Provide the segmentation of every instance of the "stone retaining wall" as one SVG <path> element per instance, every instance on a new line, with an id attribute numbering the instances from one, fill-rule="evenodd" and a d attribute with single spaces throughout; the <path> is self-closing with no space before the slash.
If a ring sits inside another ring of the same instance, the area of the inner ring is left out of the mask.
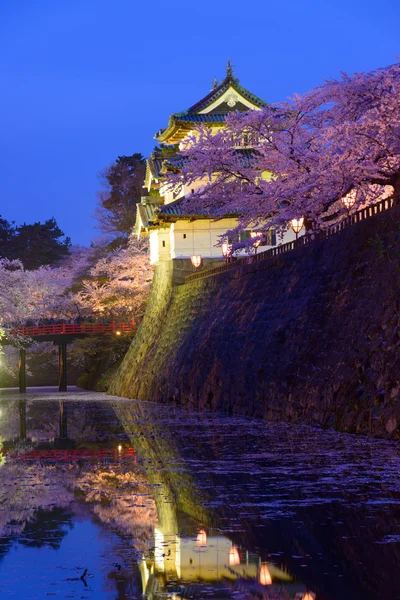
<path id="1" fill-rule="evenodd" d="M 219 275 L 174 287 L 172 263 L 161 264 L 156 270 L 150 302 L 143 323 L 110 388 L 112 393 L 124 396 L 255 416 L 274 421 L 282 420 L 320 425 L 346 431 L 400 437 L 400 321 L 400 206 L 359 223 L 328 239 L 260 263 L 245 265 Z"/>

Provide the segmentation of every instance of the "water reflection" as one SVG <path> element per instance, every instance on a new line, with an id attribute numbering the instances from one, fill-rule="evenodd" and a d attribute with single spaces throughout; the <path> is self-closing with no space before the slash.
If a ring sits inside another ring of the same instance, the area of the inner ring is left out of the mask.
<path id="1" fill-rule="evenodd" d="M 196 538 L 179 535 L 165 534 L 156 527 L 155 536 L 154 554 L 152 559 L 143 560 L 141 567 L 143 578 L 143 593 L 150 599 L 182 597 L 200 598 L 204 597 L 277 598 L 287 599 L 291 598 L 302 599 L 308 594 L 304 585 L 294 581 L 292 576 L 285 570 L 272 563 L 261 562 L 258 555 L 240 547 L 236 547 L 229 538 L 216 532 L 210 532 L 206 544 L 199 547 Z"/>
<path id="2" fill-rule="evenodd" d="M 29 586 L 26 598 L 40 598 L 54 590 L 69 597 L 122 598 L 221 598 L 309 600 L 400 598 L 400 588 L 394 575 L 399 559 L 399 457 L 397 444 L 284 425 L 269 425 L 259 421 L 191 413 L 165 407 L 90 394 L 62 395 L 27 395 L 22 402 L 16 395 L 0 393 L 1 412 L 0 433 L 3 439 L 3 465 L 0 469 L 1 590 L 15 587 L 16 547 L 26 563 L 23 567 Z M 35 570 L 36 558 L 28 554 L 41 548 L 55 568 L 45 575 Z"/>
<path id="3" fill-rule="evenodd" d="M 214 485 L 211 469 L 204 483 L 200 469 L 192 469 L 191 464 L 200 460 L 204 466 L 219 457 L 219 452 L 213 457 L 208 435 L 214 437 L 213 424 L 204 420 L 199 424 L 197 415 L 192 416 L 153 405 L 120 401 L 113 405 L 132 443 L 137 449 L 140 463 L 145 470 L 152 488 L 157 509 L 158 523 L 154 530 L 154 548 L 152 553 L 143 560 L 141 568 L 144 583 L 143 592 L 149 599 L 168 598 L 218 598 L 222 597 L 302 599 L 307 593 L 306 586 L 289 574 L 285 566 L 261 561 L 261 556 L 242 544 L 236 545 L 233 537 L 219 533 L 219 529 L 209 529 L 226 519 L 225 506 L 223 512 L 216 507 L 214 489 L 218 489 L 218 481 Z M 234 522 L 237 517 L 234 511 L 230 511 L 230 517 Z M 182 432 L 182 416 L 186 427 Z M 199 426 L 203 435 L 198 437 Z M 236 535 L 238 541 L 242 535 Z"/>

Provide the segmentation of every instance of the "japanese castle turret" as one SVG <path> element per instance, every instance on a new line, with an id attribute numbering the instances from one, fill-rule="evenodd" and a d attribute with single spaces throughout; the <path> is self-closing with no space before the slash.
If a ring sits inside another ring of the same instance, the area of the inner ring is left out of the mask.
<path id="1" fill-rule="evenodd" d="M 148 235 L 150 239 L 150 260 L 152 264 L 179 258 L 189 259 L 194 255 L 198 255 L 205 259 L 218 259 L 222 257 L 221 248 L 218 244 L 220 236 L 237 226 L 237 217 L 233 215 L 215 220 L 206 215 L 191 214 L 189 206 L 182 207 L 182 199 L 205 183 L 200 181 L 189 187 L 183 185 L 178 195 L 168 190 L 164 182 L 165 171 L 173 165 L 179 170 L 179 158 L 176 154 L 182 141 L 194 132 L 198 125 L 204 125 L 216 131 L 224 126 L 228 114 L 233 111 L 259 110 L 267 104 L 241 85 L 233 73 L 229 60 L 226 75 L 219 85 L 214 80 L 213 89 L 207 95 L 188 109 L 170 116 L 167 127 L 157 132 L 155 138 L 162 147 L 153 153 L 147 161 L 145 184 L 148 195 L 144 196 L 137 208 L 136 233 L 138 237 Z M 264 249 L 276 244 L 276 237 L 272 233 L 266 240 Z M 243 238 L 251 232 L 242 232 Z"/>

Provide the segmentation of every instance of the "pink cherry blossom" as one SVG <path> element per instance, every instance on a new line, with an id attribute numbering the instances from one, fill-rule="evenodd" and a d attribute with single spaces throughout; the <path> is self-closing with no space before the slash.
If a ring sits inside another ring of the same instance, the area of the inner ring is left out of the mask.
<path id="1" fill-rule="evenodd" d="M 216 218 L 229 214 L 240 215 L 240 227 L 265 228 L 267 224 L 283 230 L 291 219 L 305 216 L 307 224 L 317 230 L 346 212 L 340 201 L 342 197 L 352 191 L 357 199 L 353 209 L 391 195 L 397 202 L 400 198 L 400 63 L 388 67 L 350 77 L 344 73 L 339 81 L 330 81 L 303 95 L 296 95 L 288 101 L 243 113 L 233 112 L 227 118 L 226 127 L 213 134 L 212 129 L 202 126 L 187 140 L 182 150 L 183 166 L 179 173 L 170 172 L 168 182 L 171 187 L 203 180 L 205 185 L 185 200 L 187 207 L 197 213 L 210 214 Z"/>

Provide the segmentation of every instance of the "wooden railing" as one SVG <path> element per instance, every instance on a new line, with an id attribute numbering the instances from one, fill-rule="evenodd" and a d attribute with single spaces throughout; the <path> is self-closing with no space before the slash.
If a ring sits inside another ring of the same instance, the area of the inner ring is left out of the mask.
<path id="1" fill-rule="evenodd" d="M 13 457 L 21 461 L 29 462 L 30 461 L 36 462 L 37 460 L 64 461 L 77 461 L 83 459 L 87 460 L 92 459 L 119 459 L 132 458 L 136 459 L 136 451 L 132 448 L 125 448 L 120 447 L 116 448 L 111 448 L 89 449 L 85 448 L 71 449 L 36 449 L 20 451 L 9 451 L 8 456 Z"/>
<path id="2" fill-rule="evenodd" d="M 365 208 L 361 209 L 338 223 L 318 232 L 302 236 L 297 239 L 262 252 L 244 257 L 231 257 L 228 262 L 219 266 L 193 273 L 185 276 L 185 283 L 192 281 L 209 277 L 235 268 L 242 265 L 252 263 L 263 261 L 309 245 L 318 241 L 324 240 L 359 222 L 370 218 L 384 211 L 391 209 L 394 204 L 394 200 L 390 198 L 381 201 Z"/>
<path id="3" fill-rule="evenodd" d="M 89 335 L 124 334 L 133 332 L 135 328 L 135 323 L 118 323 L 114 321 L 113 322 L 75 323 L 61 323 L 41 325 L 33 325 L 18 327 L 10 333 L 30 337 L 36 337 L 56 335 Z"/>

